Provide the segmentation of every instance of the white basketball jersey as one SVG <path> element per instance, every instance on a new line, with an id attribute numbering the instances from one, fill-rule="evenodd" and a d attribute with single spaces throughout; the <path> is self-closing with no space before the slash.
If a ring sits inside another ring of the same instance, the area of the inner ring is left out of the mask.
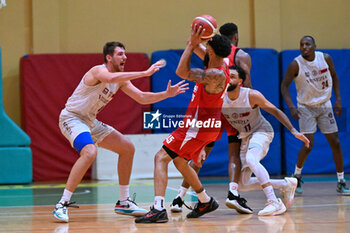
<path id="1" fill-rule="evenodd" d="M 70 112 L 79 115 L 84 120 L 89 122 L 93 122 L 95 120 L 97 113 L 101 111 L 112 99 L 115 94 L 119 88 L 119 84 L 115 83 L 104 83 L 102 82 L 94 86 L 89 86 L 83 83 L 86 73 L 71 96 L 67 101 L 65 109 Z M 104 65 L 98 65 L 101 66 L 106 66 Z"/>
<path id="2" fill-rule="evenodd" d="M 300 55 L 294 59 L 298 63 L 299 69 L 298 76 L 294 79 L 297 91 L 297 99 L 298 103 L 305 105 L 310 106 L 316 105 L 324 103 L 330 99 L 332 91 L 332 78 L 329 69 L 329 67 L 326 61 L 322 52 L 315 52 L 315 59 L 312 61 L 307 61 Z"/>
<path id="3" fill-rule="evenodd" d="M 227 120 L 239 133 L 239 138 L 244 138 L 255 132 L 259 131 L 266 132 L 273 132 L 273 128 L 270 124 L 262 115 L 259 107 L 252 108 L 249 101 L 249 96 L 250 88 L 240 87 L 239 97 L 235 100 L 231 100 L 226 94 L 225 96 L 222 111 L 223 114 Z"/>

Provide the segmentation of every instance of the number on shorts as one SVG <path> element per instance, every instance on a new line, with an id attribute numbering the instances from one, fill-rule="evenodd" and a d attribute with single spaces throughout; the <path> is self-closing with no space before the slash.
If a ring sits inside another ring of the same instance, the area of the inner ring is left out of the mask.
<path id="1" fill-rule="evenodd" d="M 251 129 L 250 123 L 246 125 L 245 124 L 244 128 L 246 132 L 249 132 Z"/>
<path id="2" fill-rule="evenodd" d="M 166 141 L 169 145 L 175 138 L 171 135 L 170 135 L 166 138 Z"/>
<path id="3" fill-rule="evenodd" d="M 322 82 L 322 89 L 324 89 L 328 87 L 329 86 L 328 81 L 327 79 L 326 81 Z"/>

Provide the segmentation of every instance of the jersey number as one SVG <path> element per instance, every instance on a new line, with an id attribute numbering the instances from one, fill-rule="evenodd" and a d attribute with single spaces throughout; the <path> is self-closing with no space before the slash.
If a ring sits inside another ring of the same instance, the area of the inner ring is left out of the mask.
<path id="1" fill-rule="evenodd" d="M 328 81 L 327 79 L 326 81 L 322 82 L 322 89 L 324 89 L 328 87 L 329 86 Z"/>

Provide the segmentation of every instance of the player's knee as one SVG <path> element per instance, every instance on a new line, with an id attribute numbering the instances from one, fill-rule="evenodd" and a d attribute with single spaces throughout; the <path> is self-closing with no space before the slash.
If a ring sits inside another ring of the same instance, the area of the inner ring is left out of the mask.
<path id="1" fill-rule="evenodd" d="M 247 153 L 246 160 L 247 165 L 250 167 L 255 166 L 257 162 L 256 158 L 255 157 L 252 153 Z"/>
<path id="2" fill-rule="evenodd" d="M 309 145 L 309 147 L 307 147 L 304 145 L 303 144 L 304 149 L 307 154 L 311 152 L 313 147 L 313 143 L 310 142 Z"/>
<path id="3" fill-rule="evenodd" d="M 73 146 L 77 151 L 80 155 L 83 149 L 87 150 L 87 148 L 92 148 L 91 145 L 96 149 L 96 148 L 92 139 L 90 132 L 85 132 L 81 133 L 74 139 Z"/>
<path id="4" fill-rule="evenodd" d="M 157 164 L 162 163 L 169 163 L 171 161 L 171 157 L 166 153 L 163 152 L 165 151 L 161 149 L 159 152 L 158 151 L 154 158 L 154 162 L 155 164 L 159 163 Z"/>
<path id="5" fill-rule="evenodd" d="M 89 144 L 85 146 L 84 146 L 81 151 L 80 155 L 89 161 L 94 161 L 97 155 L 97 149 L 95 145 L 93 144 Z"/>
<path id="6" fill-rule="evenodd" d="M 135 148 L 134 144 L 130 141 L 129 140 L 125 143 L 125 147 L 124 147 L 126 151 L 126 153 L 133 156 L 135 152 Z"/>

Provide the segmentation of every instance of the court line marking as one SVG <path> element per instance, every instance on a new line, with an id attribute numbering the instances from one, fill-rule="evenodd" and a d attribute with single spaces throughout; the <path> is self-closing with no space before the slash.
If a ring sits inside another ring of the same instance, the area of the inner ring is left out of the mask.
<path id="1" fill-rule="evenodd" d="M 6 198 L 23 197 L 38 197 L 55 196 L 61 196 L 62 194 L 62 192 L 58 193 L 48 194 L 37 194 L 33 195 L 33 194 L 15 195 L 1 195 L 2 198 Z M 85 190 L 82 192 L 74 192 L 74 195 L 85 195 L 91 193 L 91 191 L 89 190 Z"/>

